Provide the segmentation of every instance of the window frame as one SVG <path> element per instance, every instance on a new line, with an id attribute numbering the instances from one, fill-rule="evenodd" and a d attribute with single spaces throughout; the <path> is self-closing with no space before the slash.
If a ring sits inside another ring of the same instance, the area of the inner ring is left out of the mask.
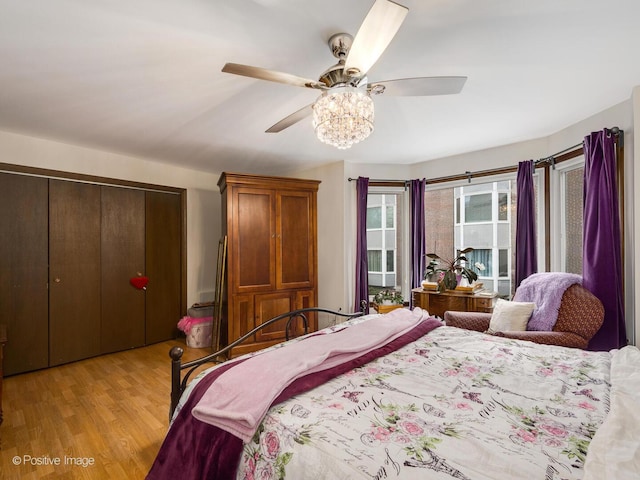
<path id="1" fill-rule="evenodd" d="M 545 188 L 545 175 L 543 169 L 535 169 L 533 174 L 536 194 L 537 238 L 538 262 L 538 271 L 544 271 L 545 253 L 545 233 L 546 235 L 544 206 L 545 198 L 544 194 Z M 512 181 L 517 190 L 517 172 L 506 172 L 493 175 L 479 176 L 470 180 L 463 179 L 427 184 L 425 191 L 431 191 L 461 187 L 505 181 Z M 490 279 L 498 282 L 509 278 L 511 295 L 515 289 L 515 277 L 510 274 L 514 271 L 513 257 L 515 253 L 515 243 L 509 247 L 510 253 L 508 257 L 508 269 L 510 273 L 508 277 L 499 276 L 499 252 L 502 248 L 494 247 L 493 255 L 497 260 L 493 267 L 497 274 Z M 510 204 L 506 220 L 498 220 L 498 210 L 492 209 L 492 221 L 470 223 L 474 225 L 493 223 L 494 238 L 496 238 L 498 225 L 512 222 L 513 218 L 512 212 L 516 208 L 516 204 Z M 460 221 L 465 215 L 462 197 L 454 197 L 452 223 L 453 228 L 462 224 L 457 222 L 456 209 L 459 204 Z M 497 188 L 492 189 L 492 205 L 499 202 L 499 193 L 505 190 Z M 479 274 L 479 279 L 490 278 Z M 494 223 L 493 215 L 497 216 Z M 496 283 L 494 290 L 498 291 Z M 424 207 L 428 210 L 428 204 Z"/>
<path id="2" fill-rule="evenodd" d="M 402 254 L 398 256 L 399 242 L 398 240 L 395 247 L 396 255 L 395 253 L 396 260 L 393 271 L 371 272 L 384 274 L 387 273 L 394 274 L 396 279 L 396 286 L 400 287 L 402 295 L 406 299 L 410 298 L 410 273 L 411 269 L 410 262 L 410 245 L 408 244 L 410 236 L 410 223 L 409 219 L 410 211 L 410 199 L 409 192 L 405 187 L 395 186 L 370 186 L 368 190 L 368 195 L 398 195 L 400 194 L 404 197 L 400 206 L 398 201 L 393 206 L 385 203 L 380 203 L 379 206 L 386 208 L 392 206 L 394 207 L 394 229 L 399 240 L 406 239 L 401 249 Z M 383 228 L 379 229 L 367 229 L 367 231 L 380 230 L 383 232 L 392 228 L 386 227 L 386 210 L 383 210 L 382 219 Z M 405 220 L 402 223 L 402 232 L 398 232 L 398 219 L 401 214 Z M 383 260 L 383 264 L 386 268 L 386 253 L 389 249 L 381 248 Z M 398 271 L 407 273 L 399 277 Z M 367 208 L 377 206 L 377 205 L 367 205 Z"/>
<path id="3" fill-rule="evenodd" d="M 584 153 L 574 158 L 556 164 L 554 169 L 549 174 L 550 189 L 549 196 L 549 216 L 550 232 L 558 232 L 553 238 L 560 238 L 560 241 L 550 242 L 550 249 L 549 253 L 550 263 L 550 271 L 560 271 L 564 272 L 566 269 L 566 260 L 563 254 L 567 247 L 565 226 L 566 224 L 566 212 L 564 208 L 566 195 L 565 184 L 566 173 L 585 166 L 585 162 Z"/>

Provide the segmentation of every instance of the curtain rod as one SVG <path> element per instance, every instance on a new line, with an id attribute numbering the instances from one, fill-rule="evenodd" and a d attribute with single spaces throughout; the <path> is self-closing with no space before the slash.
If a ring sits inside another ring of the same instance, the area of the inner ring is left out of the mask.
<path id="1" fill-rule="evenodd" d="M 461 180 L 467 179 L 470 183 L 472 178 L 488 176 L 504 173 L 509 173 L 517 171 L 517 166 L 503 167 L 473 172 L 467 171 L 463 174 L 427 179 L 426 184 L 442 183 L 450 181 Z M 583 147 L 583 141 L 570 147 L 564 149 L 549 156 L 538 159 L 534 163 L 535 167 L 543 167 L 550 165 L 554 170 L 559 156 L 576 150 Z M 410 180 L 394 179 L 396 180 L 384 179 L 369 179 L 371 183 L 381 184 L 386 183 L 396 185 L 404 185 L 406 187 L 410 184 Z M 616 126 L 608 129 L 614 136 L 619 137 L 623 131 Z M 349 182 L 357 180 L 357 178 L 348 177 Z"/>
<path id="2" fill-rule="evenodd" d="M 370 182 L 381 183 L 386 183 L 403 184 L 407 186 L 409 185 L 411 181 L 410 180 L 392 179 L 369 179 Z M 350 177 L 348 179 L 349 182 L 358 180 L 358 178 L 354 178 Z"/>

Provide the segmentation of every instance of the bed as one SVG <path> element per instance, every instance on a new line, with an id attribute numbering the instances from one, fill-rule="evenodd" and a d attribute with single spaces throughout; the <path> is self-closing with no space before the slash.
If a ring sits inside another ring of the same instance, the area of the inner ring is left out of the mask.
<path id="1" fill-rule="evenodd" d="M 421 309 L 398 309 L 388 314 L 356 316 L 336 325 L 218 365 L 193 379 L 187 387 L 174 377 L 172 424 L 147 478 L 292 479 L 493 479 L 640 479 L 640 351 L 633 345 L 609 352 L 592 352 L 497 337 L 444 325 Z M 306 366 L 322 348 L 339 352 Z M 369 340 L 370 334 L 384 339 Z"/>

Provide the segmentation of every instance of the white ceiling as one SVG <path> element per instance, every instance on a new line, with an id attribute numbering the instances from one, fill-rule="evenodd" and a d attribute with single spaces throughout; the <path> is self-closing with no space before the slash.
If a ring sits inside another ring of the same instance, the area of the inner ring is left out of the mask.
<path id="1" fill-rule="evenodd" d="M 469 78 L 461 94 L 436 97 L 375 97 L 377 127 L 369 139 L 343 152 L 316 140 L 310 118 L 274 135 L 263 132 L 289 114 L 314 101 L 319 91 L 231 75 L 219 71 L 226 62 L 249 64 L 315 79 L 335 61 L 325 41 L 335 32 L 355 33 L 374 0 L 0 0 L 0 129 L 216 172 L 223 170 L 272 173 L 343 159 L 352 162 L 406 164 L 546 136 L 629 98 L 633 87 L 640 84 L 640 1 L 634 0 L 607 2 L 592 0 L 399 0 L 410 9 L 406 21 L 384 54 L 369 73 L 369 81 L 422 76 L 465 75 Z"/>

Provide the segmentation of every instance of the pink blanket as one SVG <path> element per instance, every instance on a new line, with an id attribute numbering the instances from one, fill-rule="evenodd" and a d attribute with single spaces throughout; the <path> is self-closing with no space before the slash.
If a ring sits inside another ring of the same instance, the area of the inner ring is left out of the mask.
<path id="1" fill-rule="evenodd" d="M 220 428 L 247 442 L 251 439 L 271 404 L 286 387 L 299 377 L 334 367 L 382 346 L 413 329 L 429 315 L 419 307 L 411 311 L 407 309 L 397 309 L 387 314 L 338 331 L 309 337 L 302 340 L 248 359 L 222 375 L 211 385 L 192 411 L 193 416 L 202 421 Z"/>

